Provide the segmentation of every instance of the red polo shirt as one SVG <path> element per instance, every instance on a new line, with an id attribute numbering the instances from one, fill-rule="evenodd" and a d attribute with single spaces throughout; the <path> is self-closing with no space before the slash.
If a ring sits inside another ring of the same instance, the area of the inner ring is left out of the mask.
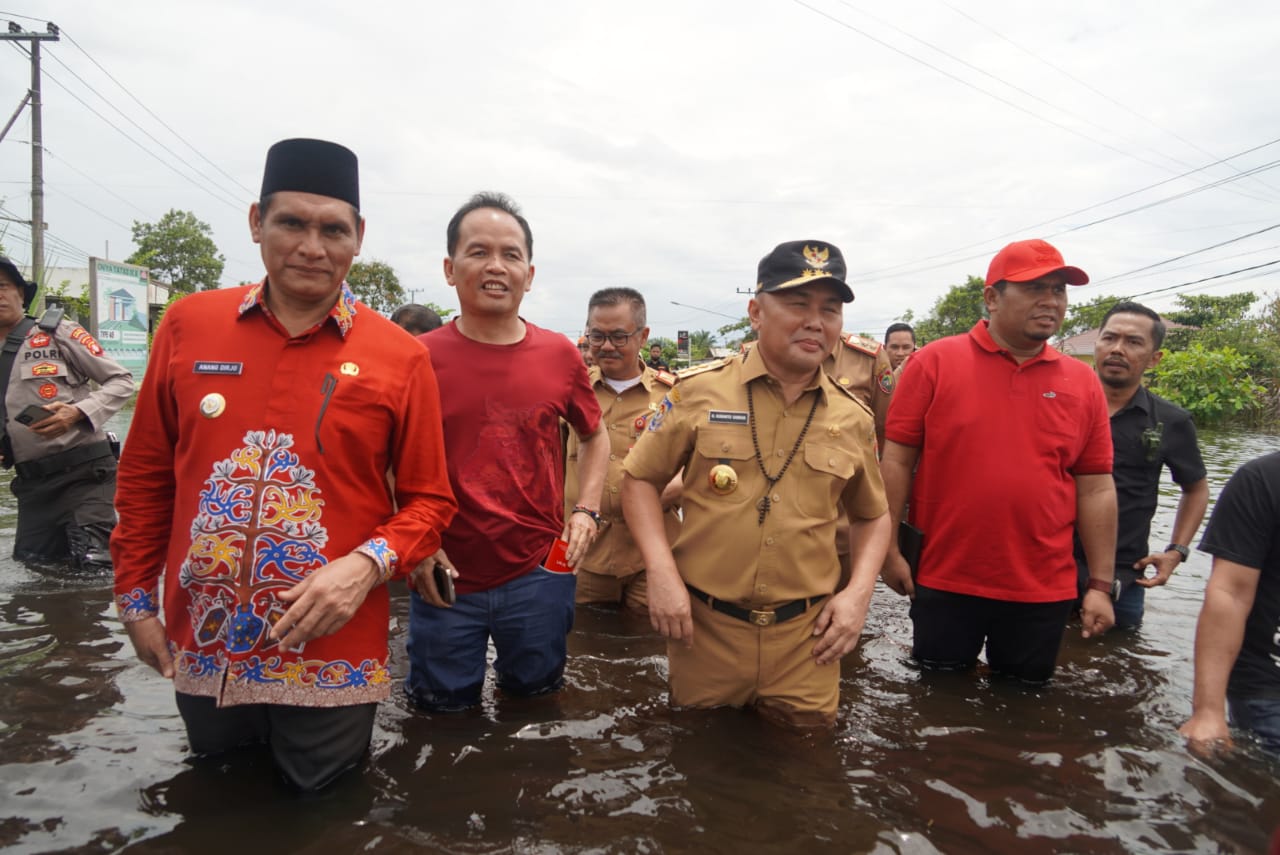
<path id="1" fill-rule="evenodd" d="M 930 588 L 1008 601 L 1047 602 L 1070 599 L 1076 595 L 1076 569 L 1071 551 L 1076 514 L 1075 476 L 1110 473 L 1113 453 L 1106 402 L 1099 382 L 1090 367 L 1046 345 L 1040 354 L 1020 364 L 993 340 L 983 319 L 967 333 L 932 342 L 911 357 L 892 400 L 886 430 L 887 439 L 921 450 L 910 499 L 910 520 L 926 534 L 917 582 Z"/>

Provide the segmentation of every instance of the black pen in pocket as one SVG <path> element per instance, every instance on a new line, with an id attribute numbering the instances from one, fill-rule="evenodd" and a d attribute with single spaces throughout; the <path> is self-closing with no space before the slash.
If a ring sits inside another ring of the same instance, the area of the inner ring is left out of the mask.
<path id="1" fill-rule="evenodd" d="M 323 444 L 320 437 L 320 428 L 328 406 L 337 384 L 337 378 L 331 373 L 326 373 L 322 386 L 322 392 L 324 396 L 317 418 L 315 425 L 315 439 L 318 450 L 320 454 L 324 453 Z"/>

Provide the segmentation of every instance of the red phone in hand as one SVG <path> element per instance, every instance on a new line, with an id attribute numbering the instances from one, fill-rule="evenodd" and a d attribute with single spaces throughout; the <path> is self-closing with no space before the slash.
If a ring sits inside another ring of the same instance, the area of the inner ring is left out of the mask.
<path id="1" fill-rule="evenodd" d="M 566 558 L 568 544 L 564 539 L 557 538 L 551 548 L 544 565 L 548 571 L 560 573 L 574 573 L 574 568 L 567 563 Z"/>

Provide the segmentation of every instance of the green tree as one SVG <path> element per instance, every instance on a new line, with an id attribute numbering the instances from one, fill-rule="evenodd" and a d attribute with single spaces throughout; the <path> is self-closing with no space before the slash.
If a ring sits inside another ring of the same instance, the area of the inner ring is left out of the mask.
<path id="1" fill-rule="evenodd" d="M 964 284 L 953 286 L 935 302 L 930 314 L 914 326 L 918 343 L 922 344 L 942 337 L 965 333 L 980 319 L 986 317 L 983 295 L 985 281 L 982 277 L 968 276 Z"/>
<path id="2" fill-rule="evenodd" d="M 711 348 L 715 345 L 716 335 L 710 331 L 704 330 L 690 332 L 689 342 L 691 360 L 705 359 L 711 357 Z"/>
<path id="3" fill-rule="evenodd" d="M 213 240 L 211 226 L 198 219 L 190 212 L 172 209 L 153 224 L 134 221 L 132 228 L 132 237 L 137 250 L 126 259 L 127 263 L 144 266 L 174 290 L 185 293 L 217 288 L 224 267 L 225 257 L 220 254 Z"/>
<path id="4" fill-rule="evenodd" d="M 1160 395 L 1190 411 L 1200 424 L 1219 422 L 1263 406 L 1266 389 L 1250 377 L 1248 359 L 1231 347 L 1210 350 L 1198 343 L 1193 343 L 1187 349 L 1167 352 L 1154 369 L 1154 387 Z"/>
<path id="5" fill-rule="evenodd" d="M 87 286 L 82 286 L 79 296 L 69 295 L 66 290 L 70 284 L 70 280 L 63 280 L 56 289 L 50 287 L 46 296 L 47 303 L 63 306 L 68 315 L 87 327 L 90 317 L 90 304 Z"/>
<path id="6" fill-rule="evenodd" d="M 348 284 L 359 299 L 374 310 L 387 315 L 406 302 L 406 295 L 393 268 L 385 262 L 373 260 L 368 262 L 358 261 L 352 264 L 346 278 Z"/>
<path id="7" fill-rule="evenodd" d="M 422 305 L 436 312 L 436 313 L 442 320 L 446 320 L 457 310 L 450 308 L 444 308 L 432 302 L 428 302 Z"/>
<path id="8" fill-rule="evenodd" d="M 1257 295 L 1251 292 L 1241 292 L 1233 294 L 1220 296 L 1198 294 L 1194 295 L 1181 294 L 1176 297 L 1180 308 L 1163 314 L 1166 319 L 1182 324 L 1202 328 L 1217 328 L 1237 323 L 1243 320 L 1251 307 L 1258 300 Z"/>
<path id="9" fill-rule="evenodd" d="M 1059 338 L 1064 339 L 1088 331 L 1099 329 L 1103 318 L 1113 305 L 1129 298 L 1112 296 L 1098 296 L 1093 299 L 1082 303 L 1069 305 L 1064 322 L 1059 333 Z"/>
<path id="10" fill-rule="evenodd" d="M 752 342 L 758 338 L 757 333 L 752 327 L 749 316 L 745 316 L 737 322 L 720 327 L 717 331 L 718 335 L 724 338 L 725 347 L 737 349 L 745 342 Z M 743 333 L 735 337 L 734 333 Z"/>

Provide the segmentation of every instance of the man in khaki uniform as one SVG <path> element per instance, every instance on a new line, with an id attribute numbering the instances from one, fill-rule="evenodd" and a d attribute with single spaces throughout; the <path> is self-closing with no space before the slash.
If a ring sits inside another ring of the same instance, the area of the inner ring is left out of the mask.
<path id="1" fill-rule="evenodd" d="M 866 407 L 821 370 L 839 337 L 843 303 L 853 300 L 840 250 L 819 240 L 782 243 L 759 263 L 757 292 L 747 311 L 760 340 L 748 353 L 683 374 L 624 463 L 623 500 L 627 519 L 648 568 L 650 618 L 654 627 L 668 638 L 671 703 L 680 707 L 753 706 L 770 717 L 797 726 L 833 726 L 839 699 L 839 659 L 856 647 L 890 533 L 876 455 L 873 417 Z M 683 528 L 673 547 L 666 539 L 659 491 L 684 467 Z M 852 583 L 836 594 L 840 571 L 835 546 L 836 523 L 842 509 L 850 516 L 855 559 Z"/>
<path id="2" fill-rule="evenodd" d="M 602 422 L 610 438 L 611 452 L 600 509 L 600 534 L 577 565 L 576 603 L 621 603 L 630 610 L 647 611 L 647 590 L 643 558 L 624 520 L 621 501 L 624 459 L 676 380 L 676 375 L 649 367 L 640 357 L 649 333 L 645 300 L 639 292 L 629 288 L 610 288 L 597 291 L 589 300 L 586 337 L 594 363 L 588 376 L 602 411 Z M 681 527 L 675 504 L 679 496 L 679 481 L 663 490 L 663 520 L 668 541 L 673 543 Z M 579 496 L 577 465 L 579 441 L 570 431 L 567 448 L 566 497 Z M 572 509 L 572 499 L 566 498 L 566 518 Z"/>
<path id="3" fill-rule="evenodd" d="M 885 423 L 895 384 L 895 377 L 887 351 L 876 341 L 853 333 L 842 333 L 838 344 L 824 362 L 823 369 L 833 380 L 863 402 L 874 415 L 877 451 L 883 448 Z M 841 586 L 847 583 L 852 573 L 848 520 L 843 517 L 837 527 L 836 544 L 841 566 Z"/>

